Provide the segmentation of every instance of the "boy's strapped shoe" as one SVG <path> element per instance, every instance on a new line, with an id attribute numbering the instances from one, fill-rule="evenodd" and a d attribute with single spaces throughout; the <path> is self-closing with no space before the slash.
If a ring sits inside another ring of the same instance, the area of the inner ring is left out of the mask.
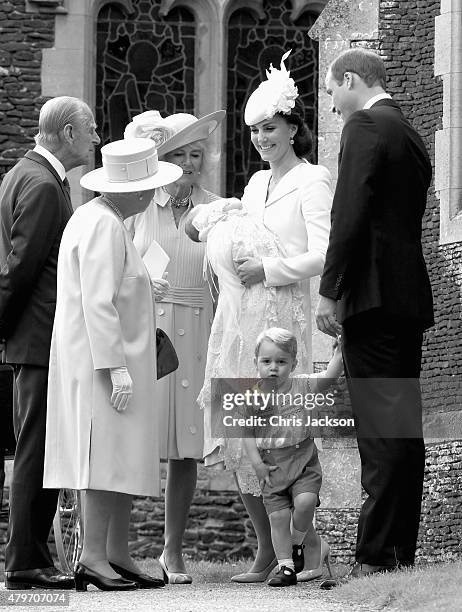
<path id="1" fill-rule="evenodd" d="M 304 555 L 303 551 L 304 547 L 304 543 L 299 545 L 292 545 L 292 559 L 294 563 L 295 572 L 297 573 L 301 572 L 304 568 Z"/>
<path id="2" fill-rule="evenodd" d="M 275 576 L 268 581 L 268 586 L 277 587 L 283 587 L 295 585 L 297 584 L 296 572 L 290 568 L 282 566 L 275 575 Z"/>

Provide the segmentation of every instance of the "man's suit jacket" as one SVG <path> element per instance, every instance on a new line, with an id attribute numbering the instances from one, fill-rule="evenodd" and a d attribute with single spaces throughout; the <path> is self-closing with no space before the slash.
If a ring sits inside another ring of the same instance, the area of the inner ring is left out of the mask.
<path id="1" fill-rule="evenodd" d="M 345 123 L 340 144 L 338 181 L 333 202 L 329 245 L 319 290 L 320 294 L 338 301 L 338 320 L 342 322 L 352 316 L 379 307 L 384 313 L 410 319 L 423 329 L 433 324 L 432 294 L 421 243 L 421 227 L 432 170 L 428 154 L 420 137 L 403 115 L 398 105 L 389 99 L 379 101 L 369 109 L 354 112 Z"/>
<path id="2" fill-rule="evenodd" d="M 7 340 L 7 361 L 11 363 L 48 366 L 49 352 L 56 301 L 56 281 L 58 252 L 63 230 L 72 213 L 70 198 L 58 174 L 47 160 L 36 152 L 30 151 L 5 175 L 0 190 L 0 337 Z"/>

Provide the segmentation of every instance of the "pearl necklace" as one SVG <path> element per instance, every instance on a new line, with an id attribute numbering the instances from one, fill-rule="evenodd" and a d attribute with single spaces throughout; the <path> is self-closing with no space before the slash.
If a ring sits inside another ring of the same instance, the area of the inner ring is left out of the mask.
<path id="1" fill-rule="evenodd" d="M 124 222 L 124 218 L 120 210 L 117 205 L 104 195 L 101 195 L 101 198 L 106 205 L 113 210 L 114 213 L 120 218 L 122 222 Z"/>
<path id="2" fill-rule="evenodd" d="M 173 206 L 177 208 L 189 206 L 189 203 L 192 192 L 193 188 L 191 185 L 189 193 L 186 196 L 182 198 L 178 198 L 170 194 L 167 190 L 165 186 L 164 185 L 163 189 L 170 197 L 170 201 Z"/>

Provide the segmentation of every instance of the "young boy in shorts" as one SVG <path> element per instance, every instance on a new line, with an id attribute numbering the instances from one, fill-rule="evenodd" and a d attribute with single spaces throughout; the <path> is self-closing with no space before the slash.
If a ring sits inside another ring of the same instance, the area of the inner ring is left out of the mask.
<path id="1" fill-rule="evenodd" d="M 260 380 L 257 386 L 260 394 L 276 398 L 260 415 L 264 419 L 263 424 L 246 430 L 244 446 L 262 487 L 263 501 L 270 520 L 273 545 L 278 562 L 278 570 L 275 576 L 268 581 L 268 586 L 281 587 L 296 584 L 297 580 L 296 573 L 301 571 L 304 565 L 303 540 L 308 529 L 313 529 L 312 523 L 315 509 L 319 502 L 319 495 L 322 479 L 321 469 L 316 446 L 310 434 L 310 428 L 307 417 L 310 413 L 300 401 L 294 403 L 294 398 L 324 392 L 343 371 L 343 365 L 340 346 L 338 345 L 326 371 L 313 375 L 290 376 L 297 364 L 297 343 L 293 333 L 281 328 L 271 328 L 261 333 L 257 339 L 255 353 L 255 362 Z M 329 546 L 325 543 L 321 553 L 320 566 L 328 562 Z"/>

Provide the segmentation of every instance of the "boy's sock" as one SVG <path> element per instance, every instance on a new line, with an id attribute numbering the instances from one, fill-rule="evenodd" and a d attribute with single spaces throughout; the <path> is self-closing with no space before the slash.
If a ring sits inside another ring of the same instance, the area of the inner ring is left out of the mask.
<path id="1" fill-rule="evenodd" d="M 284 566 L 294 571 L 294 564 L 292 559 L 290 558 L 286 558 L 288 559 L 278 559 L 278 571 Z"/>

